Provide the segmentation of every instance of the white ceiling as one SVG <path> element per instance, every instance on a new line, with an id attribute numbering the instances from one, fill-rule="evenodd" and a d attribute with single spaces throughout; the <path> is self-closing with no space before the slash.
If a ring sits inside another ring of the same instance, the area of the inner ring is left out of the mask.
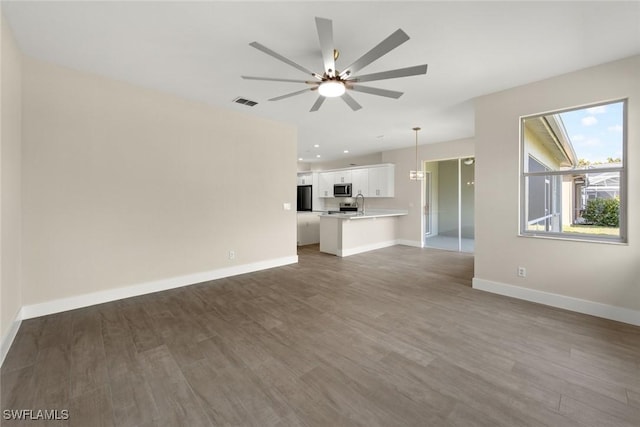
<path id="1" fill-rule="evenodd" d="M 419 144 L 445 141 L 474 136 L 474 113 L 471 101 L 474 97 L 640 53 L 640 2 L 520 2 L 395 2 L 305 2 L 219 2 L 211 1 L 189 2 L 14 2 L 2 0 L 2 8 L 23 52 L 30 56 L 234 110 L 294 124 L 298 127 L 298 155 L 306 161 L 323 161 L 410 146 L 415 142 L 414 126 L 420 126 Z M 426 75 L 375 82 L 366 85 L 406 92 L 398 100 L 361 93 L 351 94 L 364 108 L 354 113 L 341 99 L 328 99 L 317 113 L 308 112 L 318 95 L 309 93 L 271 103 L 266 99 L 305 88 L 299 84 L 242 80 L 240 74 L 305 79 L 304 74 L 247 45 L 255 40 L 308 68 L 322 72 L 322 62 L 314 20 L 315 15 L 333 20 L 335 46 L 340 52 L 337 68 L 348 65 L 400 27 L 412 38 L 359 73 L 364 74 L 426 63 L 430 64 Z M 260 102 L 255 108 L 231 103 L 238 95 Z"/>

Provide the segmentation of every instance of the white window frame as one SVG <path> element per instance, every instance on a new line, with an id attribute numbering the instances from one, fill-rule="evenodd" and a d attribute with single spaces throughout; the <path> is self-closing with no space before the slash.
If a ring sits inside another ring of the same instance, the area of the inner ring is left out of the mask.
<path id="1" fill-rule="evenodd" d="M 563 109 L 519 117 L 520 153 L 520 177 L 519 236 L 525 237 L 546 238 L 583 241 L 601 243 L 628 244 L 627 223 L 627 152 L 628 140 L 627 136 L 628 118 L 628 98 L 623 98 Z M 524 165 L 528 160 L 528 155 L 525 146 L 525 137 L 524 120 L 533 118 L 611 104 L 622 102 L 623 106 L 622 164 L 618 167 L 603 167 L 596 170 L 582 169 L 555 170 L 536 172 L 524 172 L 529 169 Z M 616 172 L 620 174 L 620 186 L 619 190 L 620 204 L 620 219 L 619 236 L 607 236 L 603 235 L 531 230 L 527 230 L 527 177 L 538 176 L 559 176 L 574 175 L 577 171 L 587 173 L 595 173 Z"/>

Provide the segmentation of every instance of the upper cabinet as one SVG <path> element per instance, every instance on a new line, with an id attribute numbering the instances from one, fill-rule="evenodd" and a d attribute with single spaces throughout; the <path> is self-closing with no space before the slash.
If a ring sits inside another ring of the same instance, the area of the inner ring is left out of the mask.
<path id="1" fill-rule="evenodd" d="M 329 197 L 333 197 L 334 176 L 334 172 L 320 172 L 318 175 L 319 193 L 319 197 L 324 198 Z"/>
<path id="2" fill-rule="evenodd" d="M 352 170 L 350 169 L 343 169 L 341 170 L 337 170 L 333 172 L 334 176 L 334 183 L 336 184 L 351 183 L 352 181 Z"/>
<path id="3" fill-rule="evenodd" d="M 298 173 L 297 178 L 297 185 L 312 185 L 313 183 L 313 173 L 309 172 L 310 173 Z"/>
<path id="4" fill-rule="evenodd" d="M 394 197 L 394 190 L 395 168 L 393 164 L 384 164 L 320 172 L 318 174 L 319 197 L 324 198 L 333 197 L 333 184 L 352 183 L 352 195 L 354 197 L 361 193 L 364 197 Z"/>
<path id="5" fill-rule="evenodd" d="M 363 168 L 359 169 L 353 169 L 351 173 L 352 177 L 352 194 L 354 197 L 360 194 L 366 197 L 370 196 L 369 195 L 369 168 Z"/>
<path id="6" fill-rule="evenodd" d="M 371 167 L 368 169 L 369 193 L 369 197 L 394 197 L 395 171 L 394 165 L 390 164 L 375 167 Z"/>

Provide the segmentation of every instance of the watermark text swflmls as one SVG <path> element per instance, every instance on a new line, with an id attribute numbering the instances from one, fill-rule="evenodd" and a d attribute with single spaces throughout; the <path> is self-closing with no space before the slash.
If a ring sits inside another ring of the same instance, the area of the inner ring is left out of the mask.
<path id="1" fill-rule="evenodd" d="M 28 420 L 32 421 L 45 420 L 49 421 L 54 420 L 69 420 L 69 409 L 18 409 L 17 410 L 11 409 L 5 409 L 3 412 L 3 420 Z"/>

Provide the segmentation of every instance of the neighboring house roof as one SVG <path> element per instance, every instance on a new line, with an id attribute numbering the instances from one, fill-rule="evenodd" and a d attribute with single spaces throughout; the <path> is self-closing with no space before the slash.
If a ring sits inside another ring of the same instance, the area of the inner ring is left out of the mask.
<path id="1" fill-rule="evenodd" d="M 598 169 L 613 167 L 621 167 L 621 162 L 613 162 L 611 163 L 597 164 L 588 166 L 586 172 L 589 174 L 585 174 L 587 190 L 592 189 L 615 191 L 619 191 L 620 187 L 620 172 L 597 172 Z"/>
<path id="2" fill-rule="evenodd" d="M 572 167 L 578 164 L 577 156 L 568 136 L 563 121 L 559 114 L 550 114 L 552 115 L 534 117 L 525 120 L 525 126 L 538 137 L 544 146 L 556 159 L 561 167 Z"/>
<path id="3" fill-rule="evenodd" d="M 610 162 L 608 163 L 601 163 L 591 164 L 586 167 L 586 169 L 594 169 L 611 168 L 613 167 L 618 168 L 622 167 L 622 162 Z M 591 172 L 593 171 L 588 171 Z"/>
<path id="4" fill-rule="evenodd" d="M 619 173 L 615 172 L 603 172 L 605 173 L 589 174 L 587 177 L 588 181 L 587 182 L 588 187 L 595 187 L 603 189 L 619 190 L 620 184 L 620 177 Z"/>

